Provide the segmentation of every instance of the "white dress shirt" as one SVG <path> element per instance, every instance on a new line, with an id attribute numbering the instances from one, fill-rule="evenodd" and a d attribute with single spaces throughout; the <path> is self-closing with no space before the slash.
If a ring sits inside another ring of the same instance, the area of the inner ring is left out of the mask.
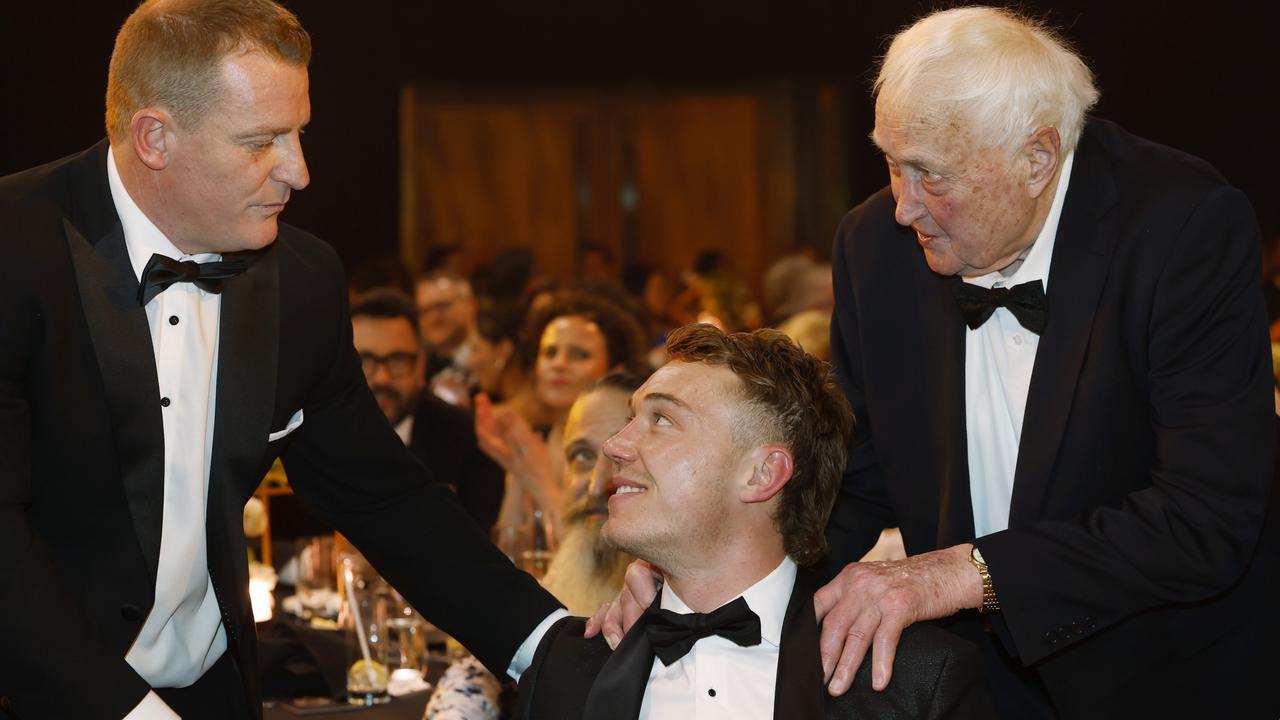
<path id="1" fill-rule="evenodd" d="M 1040 336 L 1023 327 L 1006 308 L 998 308 L 982 327 L 966 331 L 965 376 L 966 433 L 971 496 L 976 537 L 981 537 L 1007 528 L 1025 406 Z M 997 271 L 980 276 L 964 277 L 963 281 L 987 288 L 1008 287 L 1041 279 L 1047 294 L 1050 266 L 1057 229 L 1073 163 L 1073 153 L 1069 153 L 1064 160 L 1059 183 L 1043 227 L 1021 265 L 1007 277 Z"/>
<path id="2" fill-rule="evenodd" d="M 226 633 L 207 568 L 206 525 L 210 465 L 216 403 L 217 356 L 221 295 L 205 292 L 193 283 L 179 282 L 154 297 L 145 307 L 155 356 L 164 434 L 164 489 L 161 544 L 158 563 L 154 605 L 125 659 L 152 687 L 186 687 L 196 682 L 227 649 Z M 138 207 L 125 189 L 114 160 L 113 148 L 108 150 L 108 182 L 135 275 L 139 278 L 154 252 L 174 259 L 201 262 L 221 260 L 218 254 L 187 255 L 174 246 Z M 525 639 L 512 660 L 508 670 L 516 679 L 527 668 L 546 629 L 568 613 L 562 609 L 553 612 Z M 152 691 L 124 720 L 169 720 L 178 716 Z"/>
<path id="3" fill-rule="evenodd" d="M 145 307 L 153 346 L 162 410 L 164 462 L 164 488 L 161 541 L 153 606 L 125 659 L 152 687 L 187 687 L 196 681 L 226 651 L 227 638 L 208 571 L 205 528 L 216 391 L 216 355 L 218 343 L 220 296 L 205 292 L 192 283 L 176 283 L 154 297 Z M 122 184 L 112 153 L 109 149 L 107 167 L 109 187 L 121 223 L 131 264 L 138 279 L 154 252 L 174 259 L 202 262 L 221 259 L 215 254 L 186 255 L 172 244 L 139 209 Z M 128 717 L 147 717 L 136 713 L 159 699 L 149 699 Z"/>
<path id="4" fill-rule="evenodd" d="M 739 720 L 751 718 L 772 719 L 782 625 L 798 569 L 790 558 L 785 558 L 777 568 L 742 594 L 748 605 L 760 618 L 761 644 L 743 647 L 718 635 L 697 640 L 690 652 L 669 666 L 655 657 L 639 714 L 639 720 L 678 718 L 685 720 Z M 693 612 L 667 584 L 661 591 L 660 607 L 681 614 Z"/>

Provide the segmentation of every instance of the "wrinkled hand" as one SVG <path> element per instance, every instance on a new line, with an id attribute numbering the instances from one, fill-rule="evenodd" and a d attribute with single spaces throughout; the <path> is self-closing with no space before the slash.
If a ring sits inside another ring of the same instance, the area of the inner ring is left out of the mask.
<path id="1" fill-rule="evenodd" d="M 615 601 L 603 605 L 586 623 L 584 637 L 589 638 L 602 631 L 611 649 L 615 649 L 623 636 L 634 624 L 654 600 L 663 577 L 656 568 L 644 560 L 635 560 L 627 568 L 623 587 Z"/>
<path id="2" fill-rule="evenodd" d="M 982 580 L 968 560 L 971 545 L 965 544 L 896 561 L 851 563 L 833 581 L 814 594 L 816 616 L 822 625 L 820 650 L 825 677 L 830 680 L 829 693 L 840 696 L 848 689 L 868 649 L 872 649 L 872 683 L 875 690 L 883 690 L 890 682 L 896 649 L 902 631 L 914 622 L 947 617 L 963 609 L 980 607 L 982 599 Z"/>

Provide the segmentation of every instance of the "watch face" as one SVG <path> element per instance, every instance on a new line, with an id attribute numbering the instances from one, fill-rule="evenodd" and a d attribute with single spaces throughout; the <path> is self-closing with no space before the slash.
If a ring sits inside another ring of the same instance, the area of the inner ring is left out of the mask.
<path id="1" fill-rule="evenodd" d="M 975 546 L 972 550 L 971 555 L 975 561 L 984 565 L 986 564 L 980 550 Z"/>

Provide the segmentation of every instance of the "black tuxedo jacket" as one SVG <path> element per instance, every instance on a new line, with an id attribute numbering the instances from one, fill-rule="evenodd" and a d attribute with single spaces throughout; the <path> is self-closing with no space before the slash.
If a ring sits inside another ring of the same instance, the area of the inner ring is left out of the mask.
<path id="1" fill-rule="evenodd" d="M 1137 138 L 1106 122 L 1090 121 L 1079 143 L 1054 247 L 1048 287 L 1048 317 L 1030 381 L 1008 529 L 976 540 L 991 570 L 1003 612 L 993 617 L 1003 651 L 1037 672 L 1059 713 L 1068 717 L 1153 716 L 1255 716 L 1250 663 L 1261 660 L 1262 634 L 1274 626 L 1275 533 L 1261 531 L 1273 488 L 1275 441 L 1267 322 L 1259 285 L 1259 233 L 1246 198 L 1201 160 Z M 896 225 L 892 195 L 886 188 L 847 214 L 834 245 L 833 361 L 858 420 L 842 490 L 829 529 L 834 561 L 826 574 L 870 549 L 881 527 L 900 527 L 909 554 L 973 540 L 964 397 L 965 330 L 949 288 L 960 279 L 930 272 L 912 230 Z"/>
<path id="2" fill-rule="evenodd" d="M 497 520 L 504 493 L 505 472 L 478 447 L 474 425 L 474 416 L 468 410 L 454 406 L 437 397 L 428 390 L 424 390 L 423 395 L 415 405 L 413 426 L 408 447 L 413 454 L 430 467 L 435 478 L 453 488 L 461 504 L 471 517 L 488 533 Z"/>
<path id="3" fill-rule="evenodd" d="M 149 687 L 123 659 L 152 606 L 159 551 L 163 492 L 162 422 L 155 363 L 145 312 L 134 299 L 137 286 L 106 180 L 106 142 L 80 154 L 0 181 L 0 693 L 13 714 L 25 718 L 120 718 L 139 702 Z M 222 295 L 215 417 L 206 529 L 209 571 L 250 706 L 260 712 L 254 629 L 248 596 L 242 507 L 275 457 L 282 456 L 294 489 L 312 511 L 348 536 L 412 603 L 500 674 L 529 631 L 558 604 L 530 579 L 515 569 L 400 443 L 367 388 L 352 342 L 342 270 L 333 250 L 309 234 L 281 224 L 279 236 L 246 273 L 229 281 Z M 279 440 L 267 442 L 301 408 L 304 424 Z"/>
<path id="4" fill-rule="evenodd" d="M 892 684 L 882 693 L 871 688 L 870 657 L 863 662 L 850 689 L 838 698 L 831 698 L 825 690 L 818 643 L 819 637 L 813 602 L 818 577 L 800 569 L 784 617 L 780 643 L 773 716 L 779 720 L 809 720 L 863 718 L 887 720 L 994 718 L 980 655 L 972 644 L 925 624 L 906 629 L 898 646 Z M 517 717 L 529 720 L 628 720 L 638 716 L 654 658 L 644 630 L 647 621 L 642 617 L 626 635 L 616 651 L 611 653 L 601 635 L 586 641 L 582 636 L 585 618 L 564 618 L 551 628 L 541 642 L 529 670 L 520 678 Z"/>

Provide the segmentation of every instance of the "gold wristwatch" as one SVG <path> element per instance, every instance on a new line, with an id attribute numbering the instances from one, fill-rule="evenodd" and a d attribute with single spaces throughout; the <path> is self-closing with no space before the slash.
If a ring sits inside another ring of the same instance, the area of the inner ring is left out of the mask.
<path id="1" fill-rule="evenodd" d="M 980 612 L 986 614 L 1000 611 L 1000 605 L 994 589 L 988 566 L 984 560 L 980 550 L 975 545 L 971 550 L 968 560 L 977 570 L 982 580 L 983 597 Z"/>

